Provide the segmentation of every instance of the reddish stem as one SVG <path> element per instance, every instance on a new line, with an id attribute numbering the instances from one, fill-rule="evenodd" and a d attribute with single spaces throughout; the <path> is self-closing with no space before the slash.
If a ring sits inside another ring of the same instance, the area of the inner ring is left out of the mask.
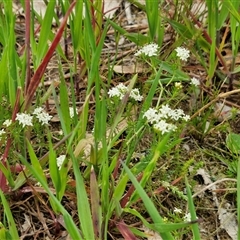
<path id="1" fill-rule="evenodd" d="M 4 153 L 2 157 L 2 163 L 5 167 L 7 166 L 6 161 L 7 163 L 7 159 L 12 142 L 10 135 L 9 134 L 7 141 Z M 21 93 L 21 88 L 18 88 L 17 91 L 15 104 L 12 116 L 12 122 L 14 122 L 16 117 L 16 115 L 19 110 L 20 97 Z M 1 170 L 0 172 L 0 187 L 3 192 L 6 192 L 8 190 L 7 181 L 5 176 Z"/>

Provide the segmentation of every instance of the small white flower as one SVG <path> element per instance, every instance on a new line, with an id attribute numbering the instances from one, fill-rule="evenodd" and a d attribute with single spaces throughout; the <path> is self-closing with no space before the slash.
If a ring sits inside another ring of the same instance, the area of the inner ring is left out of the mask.
<path id="1" fill-rule="evenodd" d="M 8 127 L 12 124 L 12 120 L 10 119 L 8 119 L 4 121 L 3 124 L 4 126 Z"/>
<path id="2" fill-rule="evenodd" d="M 33 126 L 32 122 L 32 118 L 34 118 L 30 115 L 25 113 L 17 113 L 16 118 L 17 121 L 20 121 L 18 122 L 24 126 L 22 127 L 29 126 Z"/>
<path id="3" fill-rule="evenodd" d="M 172 110 L 167 103 L 166 105 L 162 105 L 160 109 L 159 108 L 159 112 L 163 115 L 162 116 L 168 117 L 166 116 L 169 116 L 169 113 L 171 115 Z"/>
<path id="4" fill-rule="evenodd" d="M 183 217 L 184 222 L 190 222 L 191 220 L 191 215 L 192 214 L 188 213 L 184 215 L 186 216 Z"/>
<path id="5" fill-rule="evenodd" d="M 158 45 L 154 43 L 149 43 L 151 44 L 146 45 L 136 52 L 135 55 L 136 56 L 142 55 L 142 54 L 149 57 L 156 56 L 157 56 L 159 47 Z"/>
<path id="6" fill-rule="evenodd" d="M 143 96 L 140 95 L 139 90 L 140 89 L 135 88 L 131 90 L 133 91 L 130 92 L 130 97 L 137 101 L 142 101 L 143 97 Z"/>
<path id="7" fill-rule="evenodd" d="M 45 110 L 41 107 L 37 107 L 33 112 L 33 115 L 37 115 L 43 112 Z"/>
<path id="8" fill-rule="evenodd" d="M 155 121 L 156 123 L 157 116 L 158 118 L 157 110 L 152 108 L 150 108 L 144 113 L 143 117 L 146 117 L 149 123 L 150 122 L 152 125 Z"/>
<path id="9" fill-rule="evenodd" d="M 44 112 L 40 112 L 42 113 L 38 113 L 36 116 L 36 117 L 42 125 L 47 124 L 49 124 L 47 123 L 51 120 L 52 116 L 51 117 L 48 113 Z"/>
<path id="10" fill-rule="evenodd" d="M 69 107 L 69 110 L 70 118 L 73 118 L 74 116 L 74 108 L 73 107 Z"/>
<path id="11" fill-rule="evenodd" d="M 195 77 L 191 78 L 191 84 L 197 87 L 198 86 L 200 85 L 200 81 L 196 78 Z"/>
<path id="12" fill-rule="evenodd" d="M 0 139 L 1 141 L 1 137 L 4 133 L 5 135 L 5 130 L 4 129 L 0 129 Z"/>
<path id="13" fill-rule="evenodd" d="M 187 61 L 188 57 L 189 59 L 190 53 L 189 55 L 190 51 L 182 47 L 178 47 L 174 50 L 177 52 L 177 58 L 178 56 L 181 60 L 186 61 Z"/>
<path id="14" fill-rule="evenodd" d="M 168 132 L 174 131 L 172 132 L 176 131 L 177 127 L 176 125 L 172 124 L 168 124 Z"/>
<path id="15" fill-rule="evenodd" d="M 108 95 L 111 97 L 118 97 L 121 101 L 125 95 L 128 91 L 128 87 L 127 87 L 122 83 L 120 83 L 120 84 L 115 87 L 114 87 L 108 91 Z M 130 96 L 128 97 L 132 98 L 137 101 L 142 101 L 143 97 L 140 95 L 139 90 L 140 89 L 135 88 L 130 91 Z"/>
<path id="16" fill-rule="evenodd" d="M 0 135 L 4 134 L 5 132 L 5 130 L 3 129 L 0 130 Z"/>
<path id="17" fill-rule="evenodd" d="M 43 187 L 42 186 L 40 182 L 38 182 L 34 184 L 36 185 L 35 186 L 39 187 Z"/>
<path id="18" fill-rule="evenodd" d="M 176 110 L 172 110 L 169 114 L 169 118 L 170 117 L 174 120 L 179 120 L 180 119 L 185 115 L 182 109 L 174 109 Z"/>
<path id="19" fill-rule="evenodd" d="M 175 82 L 175 86 L 177 89 L 181 89 L 183 87 L 181 83 L 182 82 Z"/>
<path id="20" fill-rule="evenodd" d="M 165 120 L 160 120 L 160 121 L 154 124 L 153 127 L 157 130 L 161 132 L 162 134 L 170 132 L 170 131 L 174 131 L 176 128 L 176 126 L 172 124 L 167 123 Z"/>
<path id="21" fill-rule="evenodd" d="M 64 161 L 66 157 L 66 155 L 59 155 L 61 156 L 57 157 L 56 161 L 57 159 L 57 165 L 59 169 L 61 168 Z"/>
<path id="22" fill-rule="evenodd" d="M 36 117 L 42 125 L 47 124 L 48 124 L 48 123 L 52 117 L 53 116 L 51 116 L 47 113 L 46 113 L 42 107 L 38 107 L 33 111 L 33 115 L 36 115 Z"/>
<path id="23" fill-rule="evenodd" d="M 116 97 L 114 96 L 119 97 L 121 96 L 120 90 L 119 92 L 119 89 L 115 88 L 114 88 L 113 88 L 109 90 L 108 93 L 109 97 Z"/>
<path id="24" fill-rule="evenodd" d="M 127 92 L 128 88 L 122 83 L 121 83 L 117 86 L 116 87 L 117 89 L 125 94 Z"/>
<path id="25" fill-rule="evenodd" d="M 114 87 L 108 91 L 109 96 L 111 97 L 115 97 L 115 96 L 119 98 L 121 101 L 126 93 L 127 93 L 128 89 L 123 83 L 120 83 L 120 84 L 115 87 Z"/>
<path id="26" fill-rule="evenodd" d="M 61 130 L 59 130 L 58 133 L 60 136 L 63 135 L 63 131 Z"/>
<path id="27" fill-rule="evenodd" d="M 175 207 L 173 211 L 175 212 L 173 213 L 182 213 L 182 209 L 181 209 Z"/>
<path id="28" fill-rule="evenodd" d="M 185 115 L 185 117 L 184 115 L 182 119 L 185 121 L 189 121 L 190 120 L 190 116 L 189 115 Z"/>

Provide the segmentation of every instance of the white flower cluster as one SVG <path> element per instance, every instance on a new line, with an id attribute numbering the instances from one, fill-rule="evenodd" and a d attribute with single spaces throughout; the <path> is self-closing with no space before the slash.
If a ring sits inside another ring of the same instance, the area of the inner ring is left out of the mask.
<path id="1" fill-rule="evenodd" d="M 186 213 L 183 217 L 183 221 L 186 222 L 190 222 L 191 220 L 191 214 L 190 213 Z M 182 209 L 177 208 L 175 207 L 173 211 L 174 213 L 178 214 L 182 214 Z M 198 220 L 198 217 L 197 218 Z"/>
<path id="2" fill-rule="evenodd" d="M 124 96 L 128 91 L 128 87 L 127 87 L 122 83 L 120 83 L 120 84 L 115 87 L 114 87 L 108 91 L 108 93 L 110 97 L 117 97 L 121 100 L 122 100 Z M 139 90 L 140 89 L 135 88 L 131 90 L 130 94 L 130 98 L 131 98 L 137 101 L 142 101 L 143 97 L 140 95 Z"/>
<path id="3" fill-rule="evenodd" d="M 146 45 L 136 52 L 135 55 L 136 56 L 144 55 L 149 57 L 156 56 L 157 56 L 159 48 L 159 46 L 158 45 L 154 43 L 149 43 L 151 44 Z"/>
<path id="4" fill-rule="evenodd" d="M 169 121 L 176 121 L 181 120 L 188 121 L 190 118 L 190 116 L 185 114 L 182 109 L 172 109 L 166 104 L 167 105 L 162 105 L 160 109 L 159 110 L 153 109 L 155 108 L 150 108 L 145 112 L 143 116 L 145 117 L 150 124 L 153 124 L 153 127 L 157 130 L 161 132 L 162 134 L 177 130 L 177 126 L 171 123 L 166 122 Z"/>
<path id="5" fill-rule="evenodd" d="M 48 124 L 50 120 L 53 117 L 46 113 L 42 107 L 37 107 L 33 112 L 33 116 L 29 114 L 25 113 L 17 113 L 16 117 L 16 121 L 18 121 L 23 127 L 28 126 L 33 126 L 33 117 L 35 116 L 41 124 L 41 125 Z M 9 126 L 11 124 L 11 120 L 7 120 L 4 122 L 5 126 Z"/>
<path id="6" fill-rule="evenodd" d="M 52 116 L 51 116 L 47 113 L 46 113 L 42 107 L 39 107 L 35 109 L 33 113 L 42 125 L 47 124 L 49 124 L 47 123 L 51 120 Z"/>
<path id="7" fill-rule="evenodd" d="M 174 50 L 177 52 L 177 58 L 178 56 L 181 60 L 186 61 L 187 61 L 187 60 L 190 56 L 190 52 L 189 50 L 182 47 L 178 47 Z"/>
<path id="8" fill-rule="evenodd" d="M 22 124 L 23 127 L 28 126 L 33 126 L 32 122 L 33 116 L 30 115 L 25 113 L 17 113 L 16 117 L 16 121 L 17 121 L 21 124 Z"/>

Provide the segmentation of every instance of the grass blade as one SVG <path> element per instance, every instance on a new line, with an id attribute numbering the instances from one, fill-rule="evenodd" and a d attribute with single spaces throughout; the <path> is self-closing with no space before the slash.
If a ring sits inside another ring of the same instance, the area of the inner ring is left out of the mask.
<path id="1" fill-rule="evenodd" d="M 196 221 L 197 219 L 197 217 L 194 205 L 191 191 L 190 186 L 188 182 L 187 178 L 185 178 L 187 192 L 188 202 L 189 210 L 191 215 L 191 219 L 192 221 Z M 196 223 L 192 225 L 192 229 L 194 240 L 198 240 L 201 239 L 200 233 L 199 230 L 198 223 Z"/>
<path id="2" fill-rule="evenodd" d="M 73 168 L 77 186 L 76 190 L 77 192 L 77 200 L 78 198 L 77 205 L 79 215 L 80 225 L 85 240 L 86 239 L 95 239 L 91 213 L 88 198 L 85 187 L 84 183 L 83 178 L 80 172 L 79 167 L 77 160 L 71 152 L 71 156 L 73 164 Z"/>
<path id="3" fill-rule="evenodd" d="M 9 230 L 11 235 L 11 239 L 19 239 L 17 228 L 13 218 L 11 210 L 7 201 L 2 191 L 0 189 L 0 195 L 4 209 L 4 213 L 5 213 L 7 218 Z"/>
<path id="4" fill-rule="evenodd" d="M 151 200 L 150 199 L 147 194 L 142 187 L 130 170 L 126 165 L 122 162 L 123 167 L 130 179 L 134 185 L 144 204 L 146 208 L 154 223 L 164 223 L 164 222 L 158 211 Z M 165 233 L 161 233 L 161 238 L 162 236 L 163 240 L 174 240 L 173 236 L 169 233 L 167 232 L 163 232 Z"/>

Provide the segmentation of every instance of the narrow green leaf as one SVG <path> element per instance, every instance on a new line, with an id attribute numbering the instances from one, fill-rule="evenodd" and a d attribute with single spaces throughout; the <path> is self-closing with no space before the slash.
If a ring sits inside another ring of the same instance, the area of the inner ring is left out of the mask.
<path id="1" fill-rule="evenodd" d="M 90 212 L 90 207 L 87 194 L 82 176 L 80 172 L 78 163 L 76 159 L 72 153 L 70 153 L 73 164 L 74 176 L 75 176 L 77 188 L 76 187 L 77 195 L 77 206 L 79 215 L 80 225 L 85 240 L 86 239 L 95 239 L 94 234 L 91 211 Z"/>
<path id="2" fill-rule="evenodd" d="M 59 196 L 59 194 L 61 190 L 62 184 L 58 168 L 56 161 L 56 154 L 54 150 L 53 151 L 52 141 L 50 135 L 51 134 L 48 134 L 49 150 L 49 169 L 51 178 L 56 191 L 56 196 L 59 201 L 61 201 L 61 197 L 63 196 Z"/>
<path id="3" fill-rule="evenodd" d="M 8 223 L 8 225 L 12 240 L 13 239 L 19 239 L 18 231 L 12 215 L 12 213 L 8 203 L 2 191 L 0 189 L 0 195 L 4 209 L 4 212 L 6 215 Z"/>
<path id="4" fill-rule="evenodd" d="M 197 219 L 197 217 L 195 209 L 193 200 L 191 191 L 190 186 L 188 182 L 187 177 L 185 178 L 187 193 L 188 201 L 188 205 L 191 216 L 191 221 L 196 221 Z M 195 237 L 192 239 L 197 240 L 201 239 L 198 223 L 194 223 L 192 226 L 193 237 Z"/>
<path id="5" fill-rule="evenodd" d="M 29 141 L 27 141 L 27 145 L 30 158 L 33 168 L 37 171 L 39 176 L 41 176 L 42 182 L 43 180 L 46 184 L 47 182 L 46 177 L 39 161 L 35 154 L 35 152 L 32 146 Z"/>
<path id="6" fill-rule="evenodd" d="M 11 171 L 12 170 L 7 169 L 3 164 L 4 163 L 0 162 L 0 169 L 7 179 L 9 184 L 13 189 L 14 185 L 14 180 L 12 175 L 13 175 Z"/>
<path id="7" fill-rule="evenodd" d="M 164 223 L 164 222 L 158 211 L 149 197 L 140 184 L 126 165 L 122 162 L 123 167 L 130 179 L 134 185 L 144 204 L 146 208 L 154 223 Z M 173 236 L 170 233 L 166 232 L 159 233 L 163 239 L 164 240 L 174 240 Z"/>
<path id="8" fill-rule="evenodd" d="M 42 21 L 41 22 L 41 26 L 40 35 L 38 41 L 36 57 L 36 66 L 38 66 L 42 60 L 48 48 L 48 44 L 47 43 L 49 40 L 49 38 L 52 26 L 52 21 L 56 4 L 56 1 L 49 1 L 47 5 L 47 7 L 46 12 Z"/>

